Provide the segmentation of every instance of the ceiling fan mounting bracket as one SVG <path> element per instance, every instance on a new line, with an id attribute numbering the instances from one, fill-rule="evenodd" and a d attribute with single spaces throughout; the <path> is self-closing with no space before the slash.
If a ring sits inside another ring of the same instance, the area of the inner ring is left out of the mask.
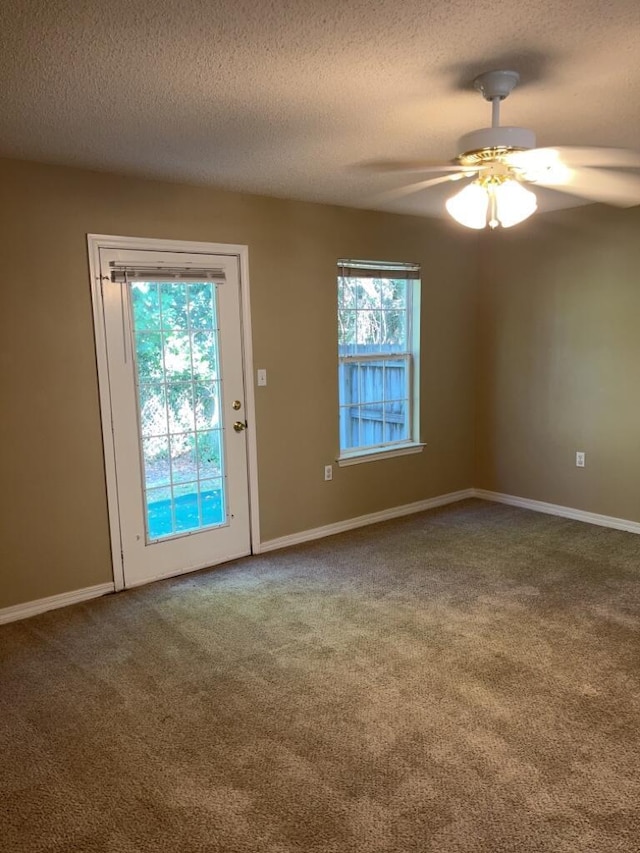
<path id="1" fill-rule="evenodd" d="M 474 79 L 474 88 L 479 91 L 487 101 L 492 101 L 497 98 L 503 100 L 508 96 L 518 83 L 520 79 L 518 72 L 506 70 L 498 70 L 483 73 Z"/>

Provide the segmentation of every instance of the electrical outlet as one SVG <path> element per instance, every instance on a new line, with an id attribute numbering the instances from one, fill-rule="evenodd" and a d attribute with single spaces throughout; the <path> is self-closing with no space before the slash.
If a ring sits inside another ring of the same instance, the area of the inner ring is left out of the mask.
<path id="1" fill-rule="evenodd" d="M 332 465 L 326 465 L 324 469 L 324 480 L 327 481 L 331 481 L 333 476 L 333 472 Z"/>
<path id="2" fill-rule="evenodd" d="M 579 467 L 585 467 L 585 461 L 586 453 L 581 451 L 577 451 L 576 454 L 576 466 Z"/>

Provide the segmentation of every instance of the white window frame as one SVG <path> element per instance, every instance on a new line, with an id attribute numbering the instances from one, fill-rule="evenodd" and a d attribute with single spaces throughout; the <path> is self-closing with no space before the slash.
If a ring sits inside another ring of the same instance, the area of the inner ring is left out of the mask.
<path id="1" fill-rule="evenodd" d="M 407 336 L 408 350 L 398 353 L 371 353 L 360 355 L 341 355 L 338 350 L 338 374 L 342 364 L 386 360 L 406 360 L 408 365 L 408 403 L 409 407 L 408 422 L 408 437 L 398 442 L 386 442 L 381 444 L 348 450 L 343 450 L 341 446 L 336 461 L 340 467 L 380 460 L 421 452 L 425 445 L 420 439 L 420 315 L 421 287 L 420 270 L 418 266 L 413 264 L 340 259 L 337 266 L 337 286 L 342 277 L 357 278 L 356 274 L 346 275 L 347 269 L 351 271 L 359 269 L 389 272 L 388 278 L 402 279 L 402 270 L 410 270 L 418 273 L 418 278 L 407 278 Z M 344 404 L 340 398 L 340 387 L 338 387 L 338 415 Z"/>

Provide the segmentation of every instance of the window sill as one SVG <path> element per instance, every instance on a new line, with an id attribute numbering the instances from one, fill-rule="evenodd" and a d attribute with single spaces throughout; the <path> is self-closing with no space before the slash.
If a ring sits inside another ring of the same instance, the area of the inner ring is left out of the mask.
<path id="1" fill-rule="evenodd" d="M 426 445 L 423 443 L 413 443 L 391 448 L 385 448 L 378 450 L 366 450 L 340 456 L 336 461 L 339 467 L 344 467 L 362 463 L 370 462 L 413 454 L 420 453 Z"/>

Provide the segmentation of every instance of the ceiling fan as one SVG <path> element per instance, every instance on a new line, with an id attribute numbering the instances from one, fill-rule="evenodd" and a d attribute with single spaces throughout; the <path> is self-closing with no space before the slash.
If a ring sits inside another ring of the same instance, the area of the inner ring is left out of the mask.
<path id="1" fill-rule="evenodd" d="M 539 186 L 598 202 L 624 207 L 640 205 L 640 176 L 620 170 L 640 168 L 640 153 L 626 149 L 566 146 L 537 148 L 535 134 L 530 129 L 500 125 L 500 105 L 520 81 L 516 71 L 499 70 L 483 73 L 474 80 L 474 86 L 492 106 L 492 126 L 468 133 L 459 140 L 459 154 L 451 161 L 442 163 L 424 162 L 406 162 L 381 164 L 385 170 L 444 174 L 415 182 L 384 194 L 385 199 L 396 198 L 450 181 L 467 181 L 466 187 L 445 202 L 449 214 L 461 224 L 475 229 L 513 226 L 529 217 L 537 208 L 537 197 L 527 186 Z"/>

